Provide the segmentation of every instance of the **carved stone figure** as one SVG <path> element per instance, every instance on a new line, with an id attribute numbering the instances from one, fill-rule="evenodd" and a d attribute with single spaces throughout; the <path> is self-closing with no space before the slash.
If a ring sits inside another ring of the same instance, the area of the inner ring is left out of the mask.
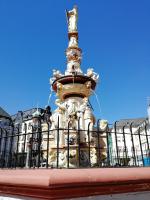
<path id="1" fill-rule="evenodd" d="M 51 126 L 51 130 L 54 130 L 53 132 L 55 139 L 55 143 L 57 143 L 57 139 L 55 138 L 57 138 L 56 131 L 54 129 L 56 129 L 58 126 L 58 117 L 59 119 L 59 128 L 63 128 L 64 126 L 65 114 L 65 110 L 66 108 L 63 102 L 62 103 L 60 99 L 56 99 L 55 103 L 58 107 L 53 113 L 51 117 L 50 118 L 52 124 Z M 60 133 L 60 145 L 64 143 L 64 141 L 62 131 L 58 132 Z"/>
<path id="2" fill-rule="evenodd" d="M 77 32 L 77 27 L 78 13 L 77 6 L 74 6 L 74 7 L 72 10 L 68 11 L 66 9 L 66 13 L 68 25 L 68 32 L 71 32 L 69 33 L 73 32 Z"/>
<path id="3" fill-rule="evenodd" d="M 90 133 L 90 141 L 94 141 L 94 139 L 92 135 L 92 132 L 90 131 L 93 131 L 93 127 L 95 123 L 95 119 L 90 107 L 88 106 L 87 106 L 84 113 L 84 118 L 85 126 L 85 130 L 88 130 L 89 128 Z M 86 137 L 86 141 L 88 141 L 89 139 L 87 134 Z"/>
<path id="4" fill-rule="evenodd" d="M 59 165 L 60 167 L 64 167 L 68 164 L 67 163 L 66 151 L 60 151 L 59 154 Z"/>
<path id="5" fill-rule="evenodd" d="M 88 77 L 92 77 L 93 75 L 93 68 L 88 68 L 87 71 L 87 75 Z"/>
<path id="6" fill-rule="evenodd" d="M 106 131 L 108 125 L 108 121 L 106 120 L 100 120 L 100 124 L 99 125 L 100 131 Z"/>
<path id="7" fill-rule="evenodd" d="M 80 63 L 77 61 L 71 61 L 73 60 L 69 61 L 67 65 L 67 69 L 66 73 L 71 74 L 76 73 L 77 74 L 81 74 L 82 72 L 80 68 Z"/>
<path id="8" fill-rule="evenodd" d="M 86 73 L 87 76 L 92 78 L 95 82 L 97 82 L 99 78 L 99 75 L 98 74 L 94 72 L 93 68 L 88 68 L 87 71 L 87 75 Z"/>
<path id="9" fill-rule="evenodd" d="M 63 87 L 63 85 L 61 83 L 57 82 L 57 90 L 61 90 Z"/>
<path id="10" fill-rule="evenodd" d="M 86 151 L 81 150 L 80 153 L 80 163 L 82 167 L 87 167 L 89 165 L 89 161 L 88 154 Z"/>
<path id="11" fill-rule="evenodd" d="M 72 36 L 69 41 L 69 43 L 68 47 L 78 47 L 78 45 L 77 38 Z"/>
<path id="12" fill-rule="evenodd" d="M 49 163 L 51 167 L 56 167 L 57 157 L 57 152 L 55 150 L 51 150 L 49 154 L 50 155 L 49 158 Z M 67 162 L 66 157 L 66 152 L 64 151 L 59 151 L 59 167 L 65 167 Z"/>
<path id="13" fill-rule="evenodd" d="M 77 165 L 77 160 L 76 156 L 77 158 L 76 154 L 77 156 L 77 151 L 72 149 L 71 151 L 70 149 L 69 158 L 69 166 L 72 167 L 76 167 Z"/>
<path id="14" fill-rule="evenodd" d="M 74 60 L 80 62 L 81 60 L 81 52 L 79 50 L 75 49 L 70 49 L 70 50 L 66 52 L 66 54 L 68 61 L 69 61 L 73 60 L 74 62 Z M 72 38 L 72 37 L 71 36 L 71 38 Z"/>
<path id="15" fill-rule="evenodd" d="M 63 76 L 60 72 L 59 70 L 55 70 L 54 68 L 53 73 L 53 77 L 57 79 Z"/>
<path id="16" fill-rule="evenodd" d="M 96 153 L 97 153 L 95 148 L 92 148 L 90 153 L 90 157 L 91 165 L 92 167 L 96 165 L 97 163 L 97 157 Z"/>
<path id="17" fill-rule="evenodd" d="M 84 98 L 83 98 L 82 102 L 83 102 L 80 106 L 77 112 L 78 119 L 80 120 L 80 128 L 83 129 L 85 128 L 84 117 L 84 113 L 88 103 L 88 98 L 86 97 Z"/>
<path id="18" fill-rule="evenodd" d="M 65 116 L 69 119 L 68 120 L 70 127 L 76 129 L 77 128 L 76 123 L 77 125 L 76 121 L 77 117 L 77 112 L 75 111 L 77 111 L 76 107 L 76 103 L 74 99 L 70 99 L 67 105 L 66 104 L 67 108 L 67 116 Z"/>
<path id="19" fill-rule="evenodd" d="M 86 87 L 89 89 L 91 89 L 92 83 L 91 85 L 91 81 L 87 81 L 86 83 Z"/>
<path id="20" fill-rule="evenodd" d="M 96 83 L 98 81 L 99 77 L 99 75 L 98 74 L 94 72 L 92 77 L 91 77 Z"/>

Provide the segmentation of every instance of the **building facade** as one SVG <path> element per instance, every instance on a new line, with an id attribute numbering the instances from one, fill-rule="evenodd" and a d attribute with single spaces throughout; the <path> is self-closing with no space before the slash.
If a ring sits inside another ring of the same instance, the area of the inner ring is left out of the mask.
<path id="1" fill-rule="evenodd" d="M 138 166 L 146 165 L 146 160 L 149 156 L 150 152 L 149 143 L 150 145 L 150 138 L 149 123 L 148 118 L 137 118 L 133 119 L 125 119 L 115 122 L 111 132 L 112 142 L 112 150 L 111 154 L 113 158 L 117 157 L 115 158 L 117 159 L 113 159 L 114 164 L 120 165 L 124 165 L 128 164 L 132 166 L 133 165 L 140 165 Z"/>

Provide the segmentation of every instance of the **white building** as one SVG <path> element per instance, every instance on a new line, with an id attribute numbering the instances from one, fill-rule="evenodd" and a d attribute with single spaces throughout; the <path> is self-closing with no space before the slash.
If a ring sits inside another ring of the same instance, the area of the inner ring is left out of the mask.
<path id="1" fill-rule="evenodd" d="M 31 139 L 33 136 L 33 120 L 34 114 L 37 114 L 37 108 L 33 108 L 25 111 L 20 111 L 16 114 L 12 116 L 12 119 L 15 127 L 16 127 L 15 131 L 14 148 L 14 152 L 17 156 L 17 159 L 18 165 L 25 165 L 25 160 L 27 160 L 28 147 Z M 44 109 L 40 108 L 38 108 L 38 112 L 41 117 L 44 112 Z"/>
<path id="2" fill-rule="evenodd" d="M 125 119 L 118 121 L 115 123 L 111 133 L 112 137 L 112 153 L 111 151 L 112 157 L 112 164 L 115 165 L 128 165 L 126 164 L 133 165 L 137 165 L 142 166 L 140 165 L 145 165 L 146 159 L 149 155 L 150 151 L 150 134 L 149 127 L 148 118 L 138 118 L 134 119 Z"/>

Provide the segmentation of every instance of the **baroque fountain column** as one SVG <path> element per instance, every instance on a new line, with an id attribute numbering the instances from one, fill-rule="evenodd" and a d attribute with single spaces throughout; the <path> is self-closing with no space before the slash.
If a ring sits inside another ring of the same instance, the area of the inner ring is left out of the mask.
<path id="1" fill-rule="evenodd" d="M 92 95 L 92 91 L 94 91 L 99 76 L 94 72 L 92 68 L 88 69 L 86 74 L 83 73 L 80 66 L 81 65 L 82 51 L 78 46 L 78 34 L 77 25 L 78 15 L 78 11 L 76 5 L 72 10 L 66 11 L 67 20 L 68 28 L 68 36 L 69 42 L 66 51 L 67 66 L 65 71 L 63 75 L 59 70 L 53 70 L 53 76 L 50 80 L 50 83 L 58 98 L 55 103 L 57 108 L 53 113 L 51 117 L 52 126 L 51 127 L 51 131 L 53 135 L 53 141 L 51 141 L 50 154 L 49 164 L 54 167 L 57 165 L 57 167 L 84 167 L 89 165 L 88 150 L 89 139 L 88 135 L 88 126 L 90 131 L 92 131 L 94 126 L 95 120 L 91 107 L 89 104 L 89 96 Z M 95 144 L 91 142 L 91 151 L 96 148 Z M 90 133 L 90 141 L 92 137 L 92 133 Z M 69 137 L 68 134 L 68 126 L 69 128 Z M 68 143 L 69 145 L 69 154 L 68 151 Z M 96 157 L 93 160 L 97 161 Z M 91 152 L 92 157 L 94 155 Z M 59 119 L 59 125 L 58 122 L 58 117 Z"/>

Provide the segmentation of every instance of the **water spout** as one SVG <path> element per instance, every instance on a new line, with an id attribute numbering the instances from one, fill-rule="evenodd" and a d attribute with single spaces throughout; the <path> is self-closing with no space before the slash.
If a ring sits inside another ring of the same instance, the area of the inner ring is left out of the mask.
<path id="1" fill-rule="evenodd" d="M 52 94 L 53 90 L 52 91 L 52 86 L 50 89 L 50 93 L 48 98 L 48 102 L 47 105 L 49 105 Z"/>
<path id="2" fill-rule="evenodd" d="M 94 94 L 96 98 L 98 105 L 101 116 L 102 116 L 102 111 L 101 107 L 100 102 L 96 93 L 93 89 L 92 91 Z"/>

